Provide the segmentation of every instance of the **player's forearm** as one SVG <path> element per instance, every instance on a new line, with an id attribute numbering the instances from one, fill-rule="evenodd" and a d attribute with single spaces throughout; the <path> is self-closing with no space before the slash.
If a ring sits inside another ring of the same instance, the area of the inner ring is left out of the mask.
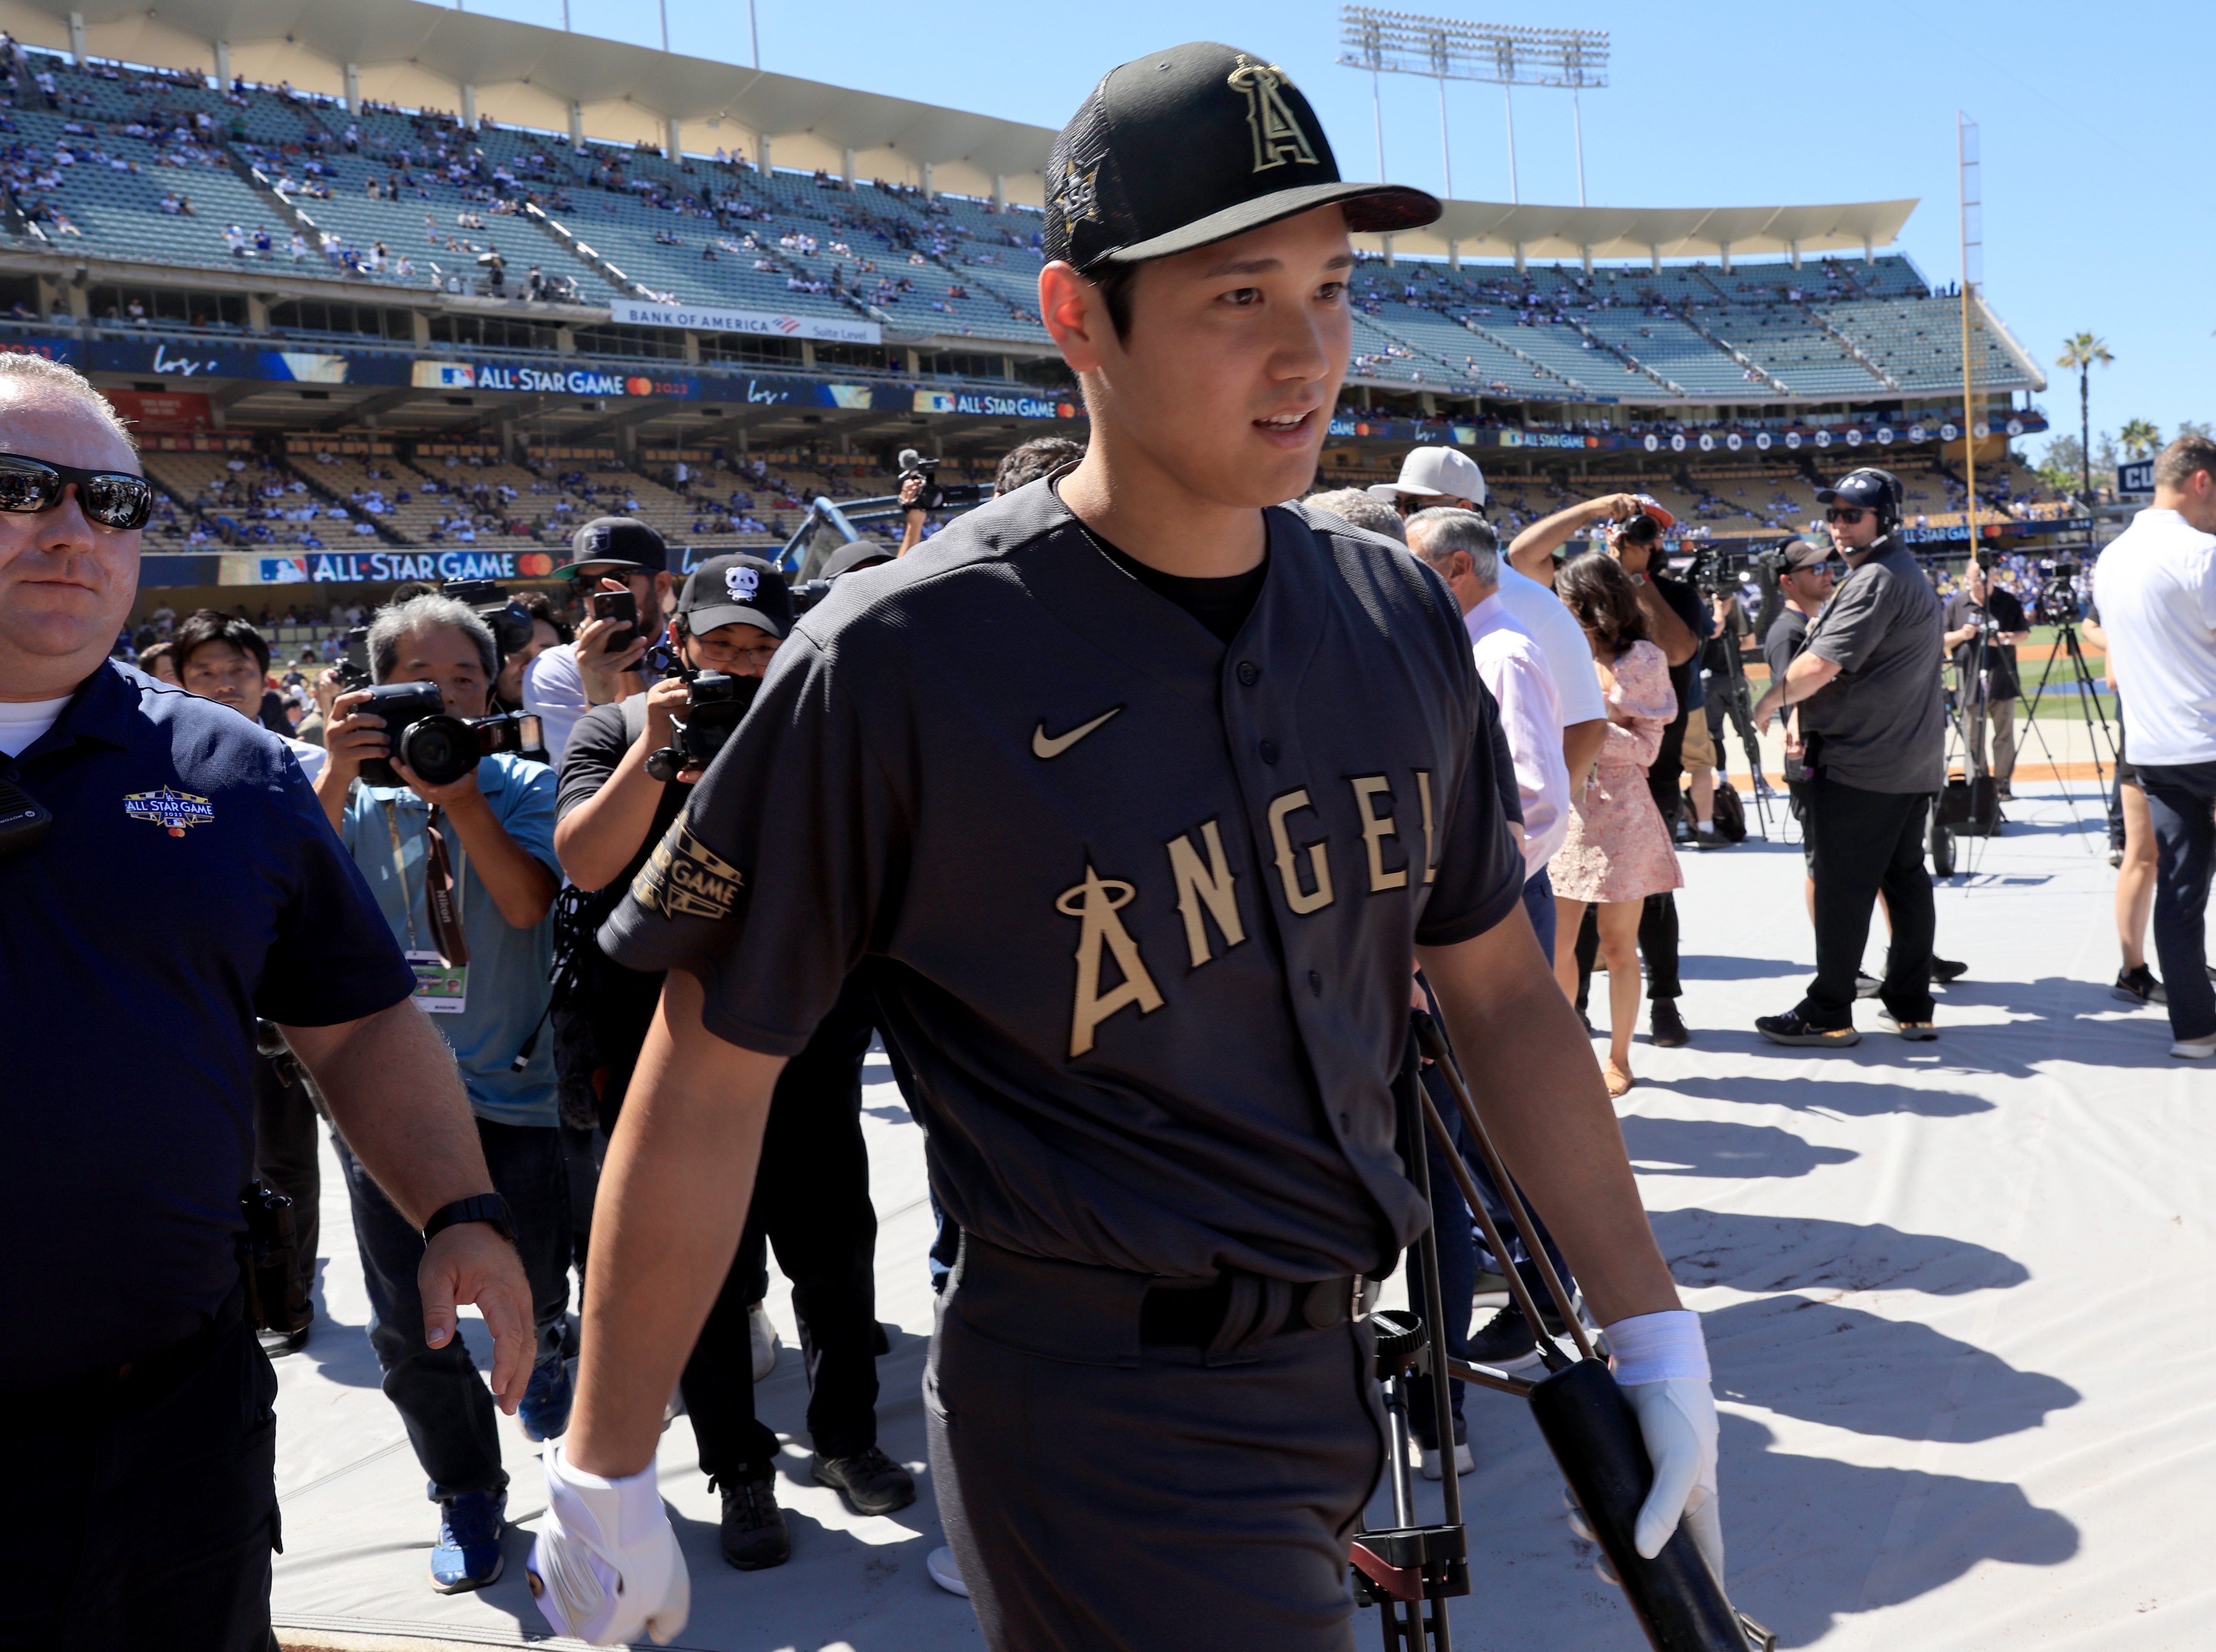
<path id="1" fill-rule="evenodd" d="M 695 977 L 672 970 L 631 1080 L 596 1194 L 586 1301 L 581 1388 L 566 1446 L 567 1460 L 587 1472 L 612 1477 L 637 1473 L 653 1459 L 666 1404 L 729 1269 L 745 1220 L 772 1094 L 785 1060 L 728 1045 L 701 1026 L 702 989 Z"/>
<path id="2" fill-rule="evenodd" d="M 493 1190 L 472 1115 L 450 1049 L 411 998 L 358 1021 L 326 1027 L 284 1026 L 286 1040 L 316 1080 L 340 1133 L 361 1164 L 403 1216 L 417 1226 L 446 1204 Z"/>
<path id="3" fill-rule="evenodd" d="M 1677 1292 L 1646 1217 L 1605 1087 L 1574 1012 L 1551 976 L 1521 909 L 1487 934 L 1450 947 L 1419 949 L 1419 954 L 1456 1051 L 1477 1053 L 1462 1063 L 1471 1094 L 1503 1159 L 1559 1243 L 1598 1322 L 1680 1308 Z"/>
<path id="4" fill-rule="evenodd" d="M 618 877 L 650 832 L 656 804 L 664 788 L 644 772 L 646 740 L 634 741 L 601 790 L 564 817 L 556 828 L 554 843 L 563 872 L 578 888 L 588 891 L 600 891 Z"/>

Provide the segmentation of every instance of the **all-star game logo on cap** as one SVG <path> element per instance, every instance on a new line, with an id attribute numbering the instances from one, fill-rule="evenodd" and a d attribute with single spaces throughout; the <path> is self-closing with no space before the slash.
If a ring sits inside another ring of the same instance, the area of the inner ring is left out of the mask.
<path id="1" fill-rule="evenodd" d="M 163 826 L 173 838 L 185 837 L 188 828 L 212 822 L 214 811 L 206 798 L 165 786 L 157 791 L 126 795 L 123 800 L 128 817 Z"/>
<path id="2" fill-rule="evenodd" d="M 1354 232 L 1393 232 L 1431 224 L 1441 211 L 1433 196 L 1399 185 L 1345 182 L 1314 109 L 1282 68 L 1261 56 L 1201 41 L 1148 55 L 1109 72 L 1057 139 L 1048 169 L 1044 256 L 1086 270 L 1105 262 L 1135 262 L 1185 252 L 1322 206 L 1339 204 Z"/>

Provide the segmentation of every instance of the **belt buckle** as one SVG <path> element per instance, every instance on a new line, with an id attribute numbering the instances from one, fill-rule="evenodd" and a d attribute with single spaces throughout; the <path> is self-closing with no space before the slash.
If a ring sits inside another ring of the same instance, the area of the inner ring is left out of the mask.
<path id="1" fill-rule="evenodd" d="M 1370 1316 L 1382 1291 L 1382 1283 L 1357 1273 L 1351 1279 L 1349 1304 L 1349 1318 L 1351 1322 L 1359 1324 Z"/>

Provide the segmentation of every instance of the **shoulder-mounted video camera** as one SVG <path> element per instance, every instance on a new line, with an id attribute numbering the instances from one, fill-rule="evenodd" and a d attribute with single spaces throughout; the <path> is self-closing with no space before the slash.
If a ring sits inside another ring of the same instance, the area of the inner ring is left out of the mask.
<path id="1" fill-rule="evenodd" d="M 725 745 L 756 697 L 763 679 L 705 670 L 683 672 L 688 688 L 684 716 L 673 719 L 672 743 L 649 755 L 644 767 L 649 777 L 666 785 L 687 769 L 705 769 Z"/>
<path id="2" fill-rule="evenodd" d="M 369 686 L 372 675 L 366 653 L 367 627 L 356 626 L 346 632 L 341 660 L 331 668 L 330 675 L 343 691 L 348 691 Z"/>
<path id="3" fill-rule="evenodd" d="M 929 512 L 937 512 L 950 507 L 971 506 L 984 502 L 990 496 L 991 490 L 983 484 L 939 484 L 935 476 L 941 461 L 937 457 L 926 458 L 914 448 L 902 450 L 896 460 L 900 483 L 903 488 L 910 479 L 920 478 L 925 484 L 914 504 Z"/>

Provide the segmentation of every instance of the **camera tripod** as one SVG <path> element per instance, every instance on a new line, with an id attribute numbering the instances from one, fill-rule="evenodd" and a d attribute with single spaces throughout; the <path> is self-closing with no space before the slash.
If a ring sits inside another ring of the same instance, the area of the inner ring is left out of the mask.
<path id="1" fill-rule="evenodd" d="M 1387 1386 L 1394 1528 L 1356 1532 L 1351 1550 L 1357 1605 L 1381 1606 L 1385 1652 L 1451 1652 L 1445 1600 L 1469 1591 L 1466 1541 L 1454 1464 L 1450 1378 L 1526 1398 L 1565 1478 L 1585 1530 L 1599 1546 L 1654 1652 L 1775 1652 L 1776 1637 L 1734 1607 L 1683 1522 L 1653 1561 L 1640 1556 L 1632 1538 L 1638 1512 L 1653 1482 L 1653 1470 L 1635 1415 L 1594 1347 L 1542 1238 L 1476 1111 L 1441 1031 L 1428 1013 L 1417 1011 L 1394 1093 L 1409 1174 L 1427 1205 L 1432 1200 L 1425 1137 L 1436 1142 L 1529 1327 L 1547 1375 L 1536 1382 L 1452 1358 L 1427 1328 L 1444 1326 L 1435 1232 L 1428 1224 L 1415 1248 L 1424 1316 L 1376 1315 L 1377 1376 Z M 1459 1147 L 1419 1082 L 1418 1053 L 1435 1063 L 1472 1143 L 1579 1353 L 1573 1360 L 1545 1332 L 1540 1310 Z M 1415 1526 L 1407 1447 L 1406 1385 L 1413 1372 L 1430 1380 L 1443 1463 L 1442 1525 Z"/>
<path id="2" fill-rule="evenodd" d="M 1749 765 L 1750 786 L 1762 829 L 1758 835 L 1766 841 L 1770 835 L 1770 804 L 1775 793 L 1766 780 L 1752 716 L 1753 701 L 1745 675 L 1739 637 L 1727 621 L 1722 638 L 1727 664 L 1724 706 L 1727 718 L 1739 735 Z M 1734 614 L 1739 612 L 1736 596 L 1729 596 Z"/>
<path id="3" fill-rule="evenodd" d="M 2066 658 L 2070 669 L 2069 691 L 2077 693 L 2092 755 L 2097 792 L 2105 802 L 2108 793 L 2108 774 L 2119 762 L 2116 742 L 2109 729 L 2106 712 L 2080 643 L 2074 597 L 2060 610 L 2056 645 L 2044 663 L 2038 684 L 2028 702 L 2024 718 L 2037 738 L 2071 807 L 2071 816 L 2081 835 L 2087 830 L 2066 780 L 2057 764 L 2037 720 L 2037 709 L 2052 678 L 2057 656 Z M 2106 743 L 2109 765 L 2104 769 L 2102 760 L 2102 745 Z"/>

